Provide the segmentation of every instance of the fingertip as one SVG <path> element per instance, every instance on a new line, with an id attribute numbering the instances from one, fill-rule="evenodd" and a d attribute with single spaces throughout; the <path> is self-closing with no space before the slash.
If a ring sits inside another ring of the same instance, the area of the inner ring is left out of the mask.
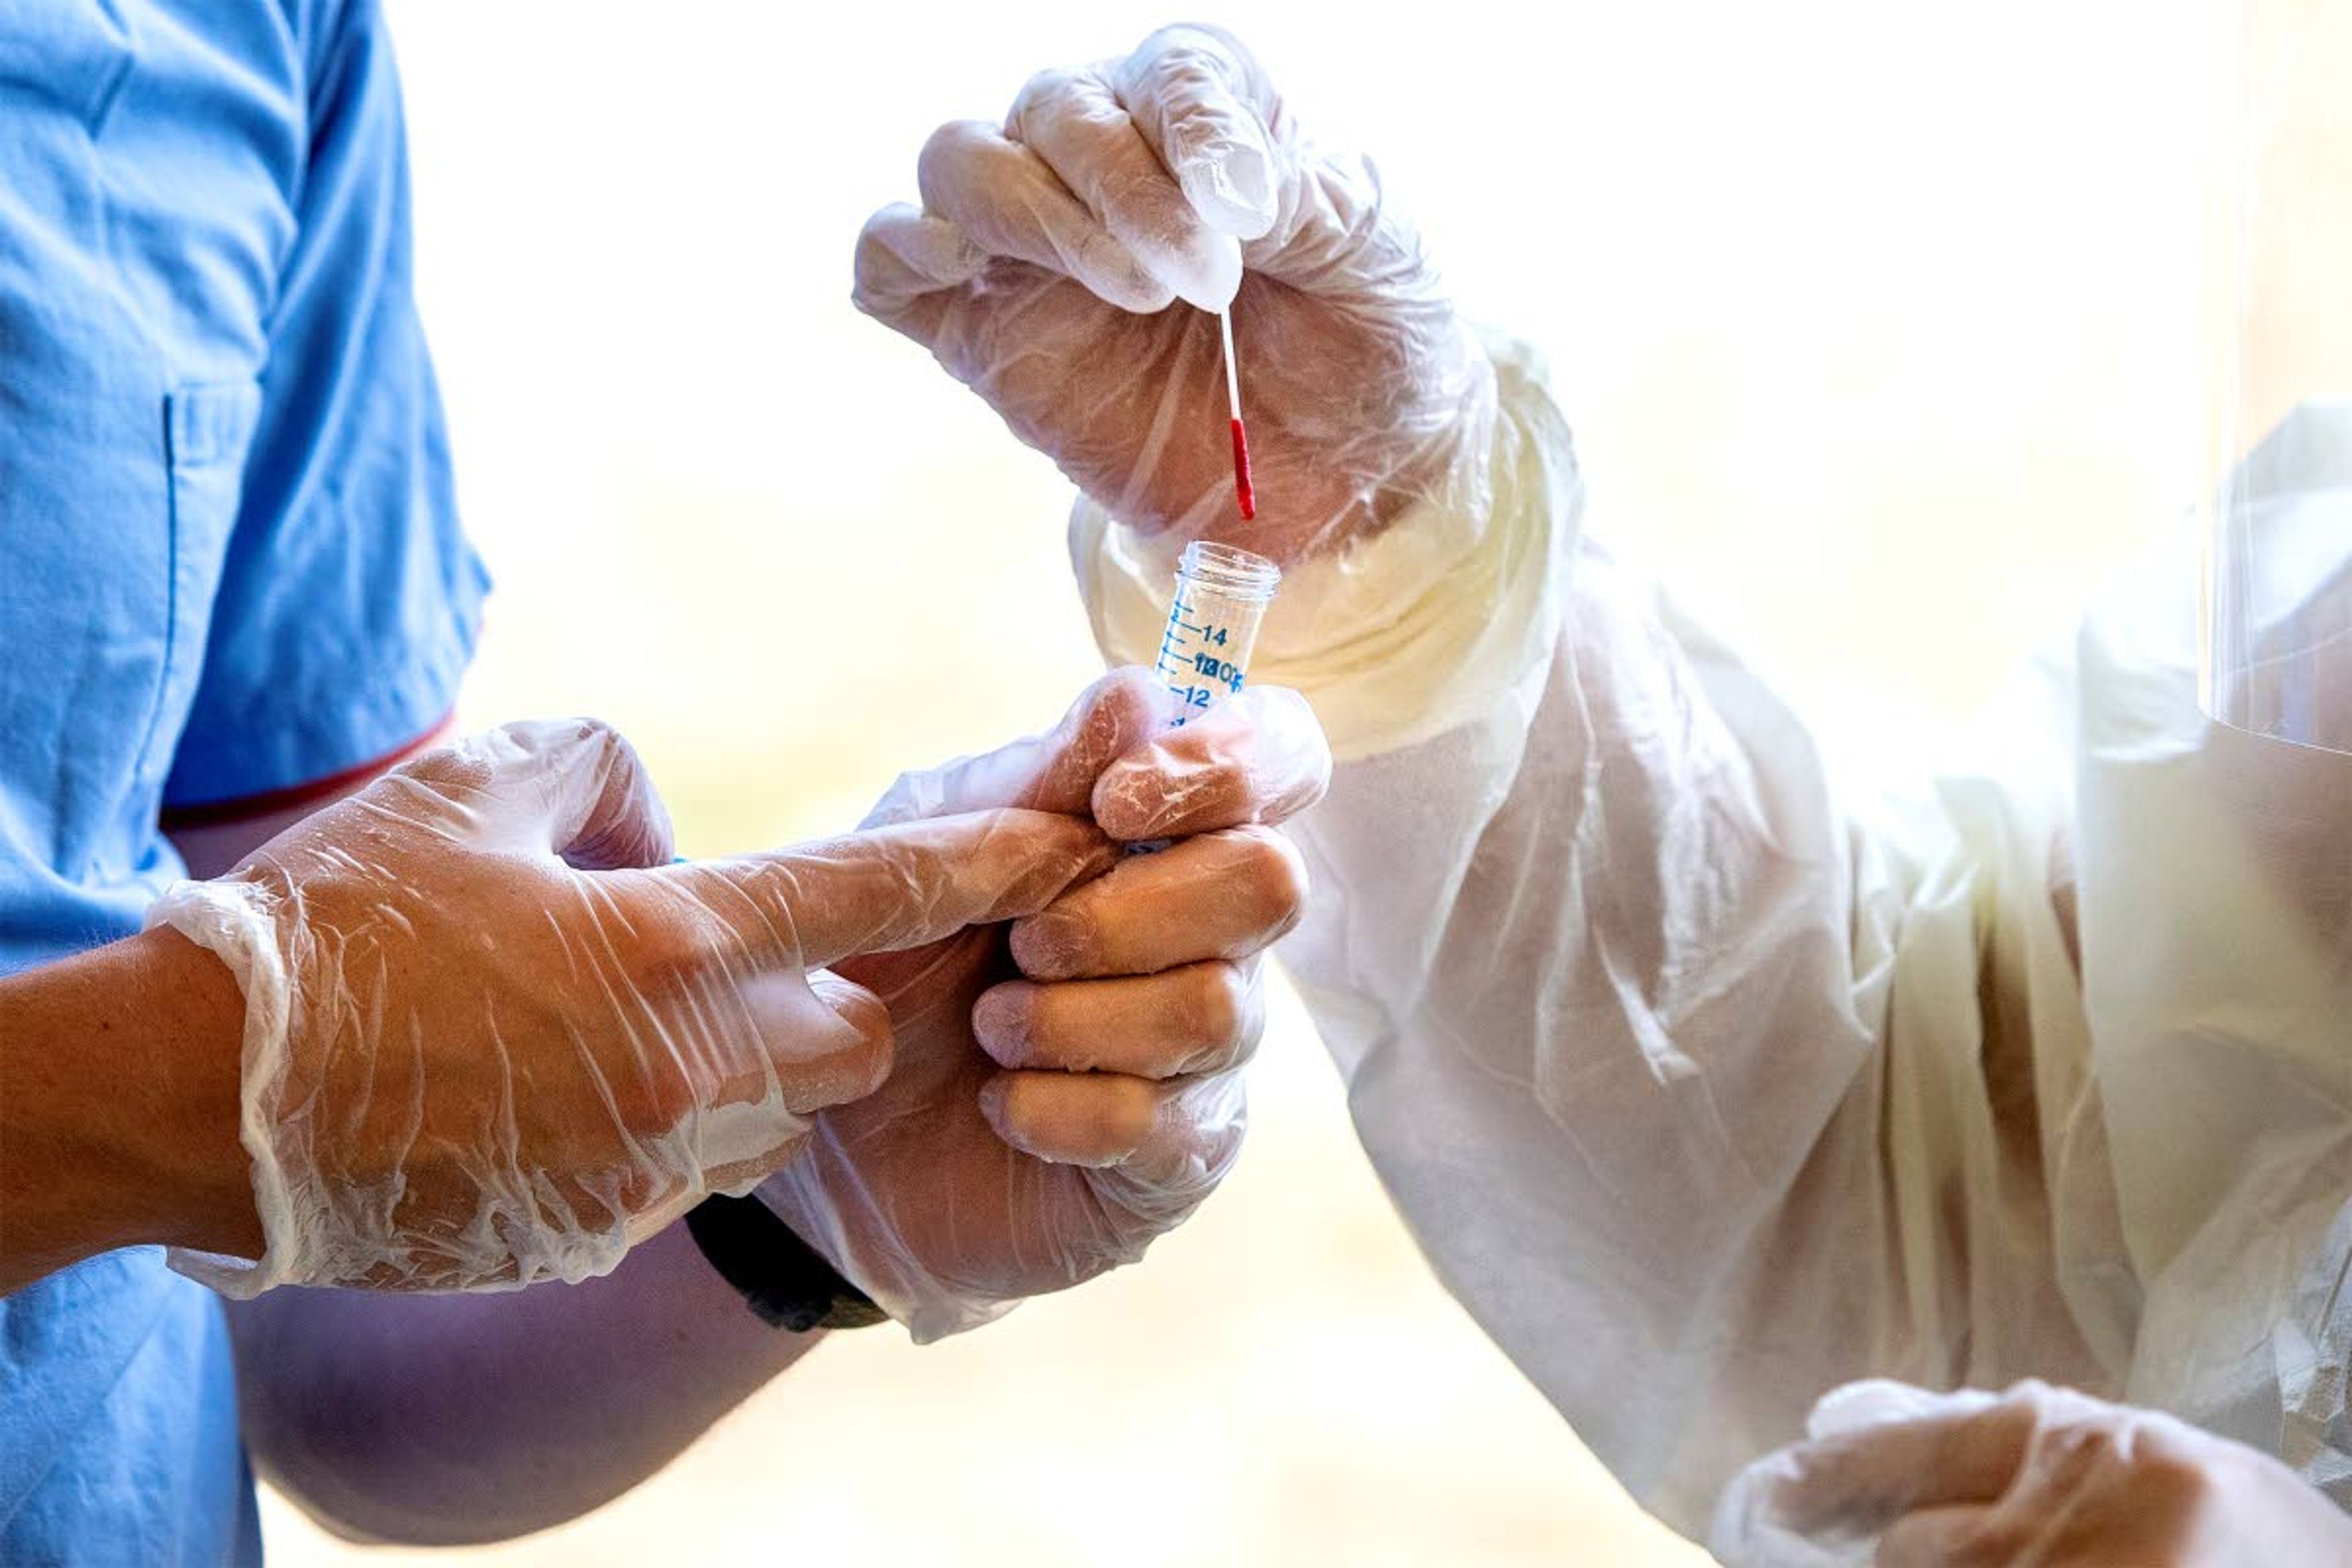
<path id="1" fill-rule="evenodd" d="M 1138 316 L 1158 314 L 1171 306 L 1180 296 L 1178 290 L 1157 274 L 1129 247 L 1106 228 L 1091 235 L 1066 256 L 1072 276 L 1105 301 Z"/>
<path id="2" fill-rule="evenodd" d="M 1016 1069 L 1029 1066 L 1032 1053 L 1032 1023 L 1038 987 L 1027 981 L 1004 982 L 983 993 L 973 1005 L 972 1025 L 975 1040 L 998 1066 Z"/>
<path id="3" fill-rule="evenodd" d="M 1202 220 L 1231 243 L 1234 265 L 1233 282 L 1237 290 L 1240 274 L 1240 243 L 1261 237 L 1272 229 L 1277 216 L 1271 161 L 1262 145 L 1255 143 L 1255 127 L 1229 127 L 1212 147 L 1182 163 L 1175 171 L 1179 184 Z M 1227 290 L 1224 301 L 1229 304 L 1233 291 Z"/>
<path id="4" fill-rule="evenodd" d="M 986 267 L 990 255 L 951 220 L 901 203 L 881 208 L 869 217 L 860 235 L 858 280 L 862 287 L 884 256 L 897 262 L 912 279 L 931 289 L 970 281 Z"/>
<path id="5" fill-rule="evenodd" d="M 1060 904 L 1015 921 L 1011 931 L 1011 950 L 1016 964 L 1024 975 L 1038 982 L 1076 978 L 1086 973 L 1095 946 L 1096 931 L 1095 922 L 1083 909 Z"/>
<path id="6" fill-rule="evenodd" d="M 735 994 L 744 1007 L 744 1020 L 757 1044 L 769 1092 L 780 1098 L 783 1110 L 803 1117 L 870 1095 L 887 1079 L 895 1058 L 895 1035 L 887 1009 L 871 991 L 820 968 L 804 974 L 781 972 L 757 974 L 737 981 Z"/>
<path id="7" fill-rule="evenodd" d="M 856 310 L 929 349 L 935 349 L 946 301 L 983 272 L 992 258 L 953 222 L 902 203 L 876 211 L 860 232 L 854 255 L 851 301 Z"/>
<path id="8" fill-rule="evenodd" d="M 1000 1071 L 985 1080 L 977 1092 L 976 1102 L 983 1119 L 1000 1140 L 1017 1149 L 1021 1147 L 1009 1131 L 1006 1106 L 1013 1079 L 1013 1073 Z"/>
<path id="9" fill-rule="evenodd" d="M 1238 240 L 1227 234 L 1210 233 L 1198 245 L 1192 247 L 1181 277 L 1173 279 L 1179 297 L 1198 309 L 1215 316 L 1229 311 L 1239 290 L 1244 270 Z"/>
<path id="10" fill-rule="evenodd" d="M 1155 746 L 1144 755 L 1121 759 L 1105 769 L 1096 782 L 1089 807 L 1096 821 L 1109 837 L 1121 842 L 1135 843 L 1171 836 L 1163 824 L 1170 816 L 1169 784 L 1160 758 L 1160 748 Z"/>
<path id="11" fill-rule="evenodd" d="M 895 1027 L 887 1005 L 874 992 L 828 971 L 818 971 L 810 976 L 810 989 L 847 1029 L 849 1040 L 832 1055 L 839 1068 L 831 1077 L 839 1094 L 827 1104 L 845 1102 L 873 1093 L 886 1082 L 895 1063 Z"/>
<path id="12" fill-rule="evenodd" d="M 1160 801 L 1159 792 L 1149 787 L 1153 773 L 1148 760 L 1123 759 L 1104 769 L 1096 780 L 1090 802 L 1090 811 L 1097 825 L 1112 838 L 1125 842 L 1140 842 L 1159 836 L 1154 826 Z"/>
<path id="13" fill-rule="evenodd" d="M 1277 218 L 1279 180 L 1265 121 L 1277 109 L 1275 96 L 1246 47 L 1224 29 L 1200 24 L 1177 24 L 1154 32 L 1114 71 L 1115 85 L 1139 126 L 1156 141 L 1165 164 L 1204 224 L 1238 240 L 1256 239 L 1270 231 Z"/>

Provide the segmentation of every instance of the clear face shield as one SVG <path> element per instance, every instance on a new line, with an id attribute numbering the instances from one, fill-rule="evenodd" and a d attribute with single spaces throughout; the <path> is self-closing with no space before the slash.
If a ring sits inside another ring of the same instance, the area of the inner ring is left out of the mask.
<path id="1" fill-rule="evenodd" d="M 2340 0 L 2221 0 L 2215 46 L 2208 55 L 2218 90 L 2208 192 L 2205 304 L 2205 429 L 2209 442 L 2208 540 L 2203 599 L 2202 700 L 2209 717 L 2241 730 L 2294 743 L 2352 752 L 2352 6 Z"/>

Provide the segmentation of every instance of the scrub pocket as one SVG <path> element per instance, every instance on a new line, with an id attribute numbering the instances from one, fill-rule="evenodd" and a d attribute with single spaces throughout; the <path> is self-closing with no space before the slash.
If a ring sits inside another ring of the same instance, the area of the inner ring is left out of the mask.
<path id="1" fill-rule="evenodd" d="M 138 786 L 159 795 L 195 695 L 204 662 L 206 636 L 241 496 L 244 462 L 257 422 L 260 400 L 257 384 L 249 382 L 184 385 L 167 396 L 164 412 L 169 481 L 169 537 L 163 654 L 154 706 L 141 751 Z"/>

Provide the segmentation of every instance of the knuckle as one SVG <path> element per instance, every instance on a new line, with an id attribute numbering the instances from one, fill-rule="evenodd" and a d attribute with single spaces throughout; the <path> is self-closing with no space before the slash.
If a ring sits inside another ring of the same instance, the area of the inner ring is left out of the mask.
<path id="1" fill-rule="evenodd" d="M 1250 984 L 1238 965 L 1217 961 L 1197 966 L 1191 980 L 1181 1016 L 1186 1045 L 1223 1056 L 1241 1046 L 1250 1000 Z"/>
<path id="2" fill-rule="evenodd" d="M 1094 740 L 1106 764 L 1153 733 L 1165 705 L 1164 689 L 1147 667 L 1129 666 L 1111 671 L 1095 684 L 1089 719 Z"/>
<path id="3" fill-rule="evenodd" d="M 1245 1136 L 1247 1121 L 1245 1088 L 1239 1071 L 1222 1071 L 1197 1079 L 1160 1104 L 1158 1113 L 1161 1138 L 1184 1154 L 1181 1165 L 1163 1184 L 1196 1202 L 1207 1195 L 1228 1173 L 1238 1158 Z"/>
<path id="4" fill-rule="evenodd" d="M 1116 1157 L 1139 1145 L 1151 1127 L 1150 1103 L 1138 1082 L 1112 1077 L 1028 1076 L 1017 1081 L 1004 1102 L 1008 1122 L 1033 1146 L 1053 1150 L 1061 1157 L 1089 1161 Z"/>
<path id="5" fill-rule="evenodd" d="M 2125 1448 L 2117 1432 L 2106 1424 L 2071 1422 L 2043 1429 L 2036 1434 L 2029 1449 L 2028 1467 L 2048 1483 L 2070 1488 L 2091 1477 L 2125 1462 Z"/>
<path id="6" fill-rule="evenodd" d="M 1106 1152 L 1124 1151 L 1135 1147 L 1150 1133 L 1153 1119 L 1152 1101 L 1139 1083 L 1123 1079 L 1104 1079 L 1099 1084 L 1080 1086 L 1095 1092 L 1075 1092 L 1066 1098 L 1075 1140 L 1080 1145 Z"/>
<path id="7" fill-rule="evenodd" d="M 1969 1523 L 1950 1542 L 1949 1568 L 1998 1568 L 2019 1562 L 2032 1549 L 2042 1522 L 2007 1512 L 1996 1512 Z"/>
<path id="8" fill-rule="evenodd" d="M 1049 67 L 1035 72 L 1029 77 L 1016 95 L 1008 124 L 1015 129 L 1028 126 L 1031 116 L 1066 96 L 1076 83 L 1077 74 L 1066 67 Z"/>
<path id="9" fill-rule="evenodd" d="M 591 715 L 575 717 L 566 721 L 571 740 L 583 743 L 616 744 L 626 749 L 628 743 L 618 729 L 607 721 Z"/>
<path id="10" fill-rule="evenodd" d="M 1246 847 L 1244 861 L 1245 874 L 1255 908 L 1272 927 L 1286 931 L 1303 912 L 1310 886 L 1303 856 L 1286 837 L 1276 830 L 1260 826 L 1236 830 Z"/>
<path id="11" fill-rule="evenodd" d="M 1150 1134 L 1155 1121 L 1154 1101 L 1140 1085 L 1120 1084 L 1121 1092 L 1086 1097 L 1087 1129 L 1092 1142 L 1101 1149 L 1123 1151 L 1136 1148 Z"/>
<path id="12" fill-rule="evenodd" d="M 494 771 L 491 763 L 470 737 L 454 743 L 434 748 L 399 764 L 387 776 L 409 781 L 438 792 L 479 788 L 488 784 Z"/>
<path id="13" fill-rule="evenodd" d="M 2186 1455 L 2167 1451 L 2142 1455 L 2136 1468 L 2143 1485 L 2142 1495 L 2158 1508 L 2184 1518 L 2196 1518 L 2220 1507 L 2223 1501 L 2222 1484 L 2211 1467 Z"/>
<path id="14" fill-rule="evenodd" d="M 968 163 L 978 145 L 981 134 L 991 130 L 980 121 L 961 120 L 945 122 L 935 129 L 926 140 L 917 158 L 918 184 L 928 206 L 937 207 L 936 195 L 939 183 L 953 177 Z"/>
<path id="15" fill-rule="evenodd" d="M 688 898 L 654 899 L 633 918 L 628 952 L 638 977 L 656 983 L 681 985 L 731 959 L 737 945 L 725 922 L 700 902 Z"/>

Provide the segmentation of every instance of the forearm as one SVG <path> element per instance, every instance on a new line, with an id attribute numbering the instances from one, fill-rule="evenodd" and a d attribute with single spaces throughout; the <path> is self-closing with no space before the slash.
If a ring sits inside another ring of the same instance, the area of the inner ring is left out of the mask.
<path id="1" fill-rule="evenodd" d="M 234 977 L 216 959 L 169 931 L 155 931 L 0 981 L 0 1294 L 116 1247 L 156 1243 L 255 1257 L 262 1245 L 238 1132 L 238 1083 L 244 1005 Z"/>
<path id="2" fill-rule="evenodd" d="M 1350 1109 L 1376 1166 L 1441 1273 L 1638 1497 L 1685 1529 L 1700 1521 L 1728 1469 L 1796 1425 L 1822 1386 L 1864 1375 L 1998 1383 L 2030 1373 L 2103 1386 L 2065 1291 L 2048 1192 L 2087 1193 L 2079 1104 L 2037 1097 L 2081 1082 L 2088 1051 L 2052 879 L 2050 824 L 2028 799 L 1978 782 L 1889 816 L 1885 837 L 1857 833 L 1830 792 L 1803 729 L 1758 678 L 1602 563 L 1581 565 L 1547 690 L 1530 714 L 1501 710 L 1430 745 L 1342 765 L 1326 803 L 1297 829 L 1313 869 L 1317 906 L 1284 954 L 1350 1080 Z M 1642 1401 L 1623 1400 L 1618 1367 L 1656 1367 Z"/>
<path id="3" fill-rule="evenodd" d="M 1681 1529 L 1695 1530 L 1726 1474 L 1793 1421 L 1846 1357 L 1912 1342 L 1889 1276 L 1883 1171 L 1869 1158 L 1876 1021 L 1860 1015 L 1844 842 L 1790 731 L 1775 768 L 1759 775 L 1668 637 L 1595 569 L 1584 570 L 1539 701 L 1491 714 L 1423 746 L 1342 765 L 1326 802 L 1297 828 L 1311 868 L 1315 907 L 1282 955 L 1349 1079 L 1350 1113 L 1379 1174 L 1443 1279 L 1631 1491 Z M 1650 1367 L 1640 1400 L 1624 1398 L 1624 1367 Z"/>
<path id="4" fill-rule="evenodd" d="M 812 1348 L 823 1335 L 796 1335 L 766 1327 L 704 1261 L 682 1225 L 673 1225 L 604 1278 L 493 1296 L 389 1297 L 341 1291 L 280 1290 L 232 1309 L 247 1442 L 259 1470 L 328 1526 L 353 1538 L 438 1545 L 494 1540 L 547 1527 L 606 1502 L 664 1467 L 714 1421 Z"/>
<path id="5" fill-rule="evenodd" d="M 257 1257 L 263 1247 L 238 1121 L 245 1002 L 229 970 L 173 931 L 156 931 L 0 980 L 0 1295 L 107 1249 L 154 1242 L 244 1257 Z M 358 772 L 320 790 L 244 811 L 207 812 L 204 822 L 173 826 L 172 836 L 194 877 L 215 877 L 287 827 L 371 782 L 375 772 Z M 446 722 L 382 763 L 386 767 L 446 736 Z"/>
<path id="6" fill-rule="evenodd" d="M 1483 715 L 1434 742 L 1341 765 L 1328 800 L 1297 828 L 1316 874 L 1317 906 L 1283 955 L 1328 1016 L 1327 1031 L 1368 1057 L 1388 1041 L 1462 1080 L 1447 1091 L 1457 1101 L 1535 1110 L 1558 1173 L 1533 1174 L 1526 1149 L 1495 1157 L 1533 1185 L 1591 1187 L 1570 1232 L 1621 1256 L 1664 1223 L 1683 1245 L 1657 1247 L 1654 1263 L 1685 1284 L 1714 1279 L 1796 1177 L 1873 1057 L 1881 1022 L 1856 973 L 1876 959 L 1885 909 L 1856 911 L 1852 848 L 1801 728 L 1758 689 L 1723 704 L 1725 680 L 1752 678 L 1706 668 L 1660 623 L 1641 590 L 1596 559 L 1580 567 L 1570 618 L 1535 700 Z"/>

